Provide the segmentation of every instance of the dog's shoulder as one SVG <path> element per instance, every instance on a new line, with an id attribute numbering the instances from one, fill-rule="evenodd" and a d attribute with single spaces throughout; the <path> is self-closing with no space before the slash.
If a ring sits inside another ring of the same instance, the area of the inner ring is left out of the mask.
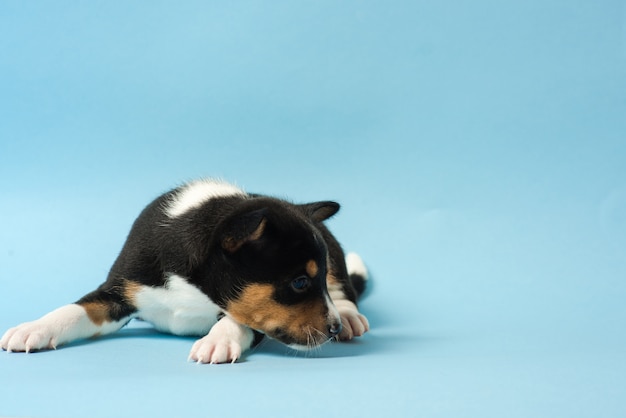
<path id="1" fill-rule="evenodd" d="M 154 286 L 163 285 L 164 272 L 174 272 L 178 274 L 187 275 L 195 262 L 201 259 L 206 253 L 212 233 L 221 220 L 226 217 L 239 202 L 250 197 L 240 188 L 223 181 L 211 179 L 202 179 L 186 183 L 159 196 L 146 206 L 134 222 L 124 245 L 109 275 L 110 279 L 122 277 Z"/>

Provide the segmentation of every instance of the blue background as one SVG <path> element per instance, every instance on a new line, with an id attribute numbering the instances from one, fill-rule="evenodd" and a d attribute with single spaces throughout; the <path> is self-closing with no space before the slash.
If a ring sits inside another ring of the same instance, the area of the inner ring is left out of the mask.
<path id="1" fill-rule="evenodd" d="M 268 341 L 237 365 L 201 366 L 184 361 L 194 339 L 166 336 L 137 323 L 115 336 L 30 355 L 0 353 L 0 415 L 38 417 L 179 416 L 250 416 L 621 417 L 626 415 L 626 11 L 624 1 L 356 1 L 178 1 L 1 2 L 0 15 L 0 326 L 3 330 L 79 298 L 103 281 L 136 215 L 152 198 L 184 181 L 203 176 L 223 177 L 249 190 L 298 200 L 337 199 L 344 208 L 329 224 L 346 248 L 361 253 L 373 274 L 373 287 L 361 305 L 373 331 L 353 344 L 335 344 L 304 356 Z"/>

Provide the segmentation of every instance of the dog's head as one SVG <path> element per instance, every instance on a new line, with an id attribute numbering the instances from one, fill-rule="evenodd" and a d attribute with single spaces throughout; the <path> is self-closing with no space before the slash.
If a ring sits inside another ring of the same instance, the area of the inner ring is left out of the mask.
<path id="1" fill-rule="evenodd" d="M 308 349 L 324 343 L 339 333 L 341 329 L 340 317 L 329 296 L 326 283 L 328 260 L 328 249 L 319 228 L 320 223 L 335 214 L 340 209 L 336 202 L 320 202 L 303 205 L 292 205 L 275 199 L 255 199 L 228 219 L 224 220 L 216 232 L 216 243 L 220 248 L 222 265 L 225 276 L 220 282 L 221 303 L 228 315 L 240 323 L 263 333 L 295 349 Z"/>

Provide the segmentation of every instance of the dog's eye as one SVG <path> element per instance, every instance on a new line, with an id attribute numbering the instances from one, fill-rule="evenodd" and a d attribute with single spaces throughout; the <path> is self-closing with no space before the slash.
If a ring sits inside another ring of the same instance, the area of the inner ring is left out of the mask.
<path id="1" fill-rule="evenodd" d="M 301 276 L 291 281 L 291 287 L 297 292 L 303 292 L 303 291 L 307 290 L 310 285 L 310 279 L 305 276 Z"/>

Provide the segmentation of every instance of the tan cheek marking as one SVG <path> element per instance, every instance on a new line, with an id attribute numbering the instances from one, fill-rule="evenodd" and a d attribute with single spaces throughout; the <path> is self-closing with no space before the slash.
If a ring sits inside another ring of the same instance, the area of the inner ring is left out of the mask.
<path id="1" fill-rule="evenodd" d="M 313 260 L 309 260 L 306 265 L 306 271 L 309 277 L 314 278 L 312 277 L 316 277 L 319 271 L 319 267 L 317 263 Z"/>
<path id="2" fill-rule="evenodd" d="M 289 309 L 292 314 L 290 320 L 286 327 L 290 334 L 297 338 L 304 339 L 307 337 L 306 332 L 307 334 L 306 328 L 310 326 L 322 332 L 325 332 L 326 326 L 326 322 L 324 312 L 324 303 L 320 301 L 311 301 L 291 306 Z"/>
<path id="3" fill-rule="evenodd" d="M 321 301 L 308 302 L 290 306 L 286 306 L 276 302 L 272 298 L 274 287 L 270 284 L 254 284 L 246 287 L 242 292 L 240 297 L 236 300 L 229 302 L 227 309 L 228 313 L 237 321 L 253 328 L 267 332 L 271 332 L 277 328 L 281 328 L 285 330 L 293 337 L 301 342 L 307 342 L 307 327 L 312 327 L 325 333 L 325 304 Z"/>
<path id="4" fill-rule="evenodd" d="M 286 321 L 284 310 L 280 309 L 280 305 L 272 300 L 274 289 L 272 285 L 268 284 L 253 284 L 244 288 L 239 298 L 228 303 L 227 310 L 232 317 L 237 321 L 257 329 L 265 329 L 263 325 L 268 321 L 273 319 L 278 322 Z"/>
<path id="5" fill-rule="evenodd" d="M 109 313 L 109 308 L 107 304 L 99 302 L 88 302 L 81 305 L 85 310 L 89 318 L 94 324 L 99 326 L 106 322 L 112 322 Z"/>

